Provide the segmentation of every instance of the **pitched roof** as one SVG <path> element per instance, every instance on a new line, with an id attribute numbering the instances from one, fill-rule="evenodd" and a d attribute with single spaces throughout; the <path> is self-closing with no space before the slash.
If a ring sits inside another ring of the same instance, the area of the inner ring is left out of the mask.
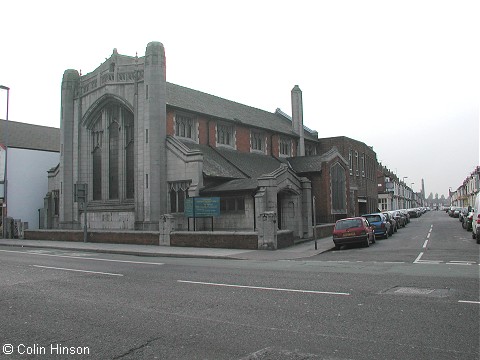
<path id="1" fill-rule="evenodd" d="M 256 179 L 265 174 L 270 173 L 280 167 L 282 163 L 280 160 L 274 157 L 255 153 L 244 153 L 231 149 L 219 147 L 215 150 L 237 168 L 249 177 Z"/>
<path id="2" fill-rule="evenodd" d="M 247 176 L 240 171 L 240 170 L 230 163 L 224 158 L 214 149 L 208 146 L 181 140 L 181 142 L 189 148 L 198 150 L 202 152 L 204 156 L 203 159 L 203 172 L 205 176 L 213 177 L 228 178 L 246 178 Z"/>
<path id="3" fill-rule="evenodd" d="M 12 121 L 0 120 L 0 143 L 5 144 L 6 142 L 9 147 L 36 150 L 59 152 L 60 150 L 60 129 L 56 128 L 30 124 Z"/>
<path id="4" fill-rule="evenodd" d="M 261 128 L 294 136 L 298 136 L 293 132 L 291 119 L 282 112 L 277 111 L 273 113 L 252 107 L 202 92 L 171 83 L 167 82 L 166 86 L 167 92 L 167 105 L 178 108 L 230 121 L 237 123 Z M 318 136 L 317 132 L 310 133 L 308 127 L 305 136 L 312 140 L 316 140 Z"/>
<path id="5" fill-rule="evenodd" d="M 331 160 L 336 157 L 340 158 L 345 164 L 349 164 L 343 157 L 335 146 L 330 149 L 330 150 L 323 154 L 319 155 L 302 156 L 290 158 L 288 158 L 288 161 L 295 172 L 300 173 L 317 172 L 321 171 L 322 163 L 327 162 Z"/>

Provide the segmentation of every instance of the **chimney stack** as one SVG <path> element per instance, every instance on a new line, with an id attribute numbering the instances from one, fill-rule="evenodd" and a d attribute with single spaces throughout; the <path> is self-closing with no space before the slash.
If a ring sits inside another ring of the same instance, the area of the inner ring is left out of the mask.
<path id="1" fill-rule="evenodd" d="M 291 91 L 292 105 L 292 123 L 293 131 L 299 136 L 299 140 L 297 148 L 297 156 L 305 156 L 304 132 L 303 123 L 303 109 L 302 92 L 297 84 Z"/>

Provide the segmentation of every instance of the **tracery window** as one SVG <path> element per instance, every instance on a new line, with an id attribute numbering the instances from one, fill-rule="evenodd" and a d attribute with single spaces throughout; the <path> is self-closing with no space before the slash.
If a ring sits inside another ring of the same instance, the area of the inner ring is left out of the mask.
<path id="1" fill-rule="evenodd" d="M 263 134 L 263 133 L 252 131 L 251 134 L 251 148 L 254 150 L 260 151 L 264 151 L 264 144 L 265 138 Z"/>
<path id="2" fill-rule="evenodd" d="M 337 163 L 331 167 L 330 172 L 331 183 L 332 209 L 332 213 L 346 213 L 346 173 L 344 168 L 338 163 Z"/>
<path id="3" fill-rule="evenodd" d="M 217 125 L 217 140 L 218 144 L 228 145 L 230 146 L 234 146 L 234 128 L 233 126 L 219 123 Z"/>
<path id="4" fill-rule="evenodd" d="M 196 137 L 195 124 L 194 117 L 186 114 L 176 113 L 175 116 L 175 135 L 179 137 L 188 138 L 196 141 Z"/>
<path id="5" fill-rule="evenodd" d="M 134 199 L 134 129 L 133 114 L 127 113 L 124 119 L 125 135 L 125 144 L 126 142 L 125 151 L 125 161 L 126 165 L 125 169 L 126 189 L 126 199 Z"/>
<path id="6" fill-rule="evenodd" d="M 97 201 L 108 199 L 112 200 L 127 199 L 132 199 L 134 196 L 134 131 L 133 114 L 126 108 L 118 104 L 110 103 L 103 107 L 99 112 L 91 128 L 91 146 L 92 151 L 91 155 L 92 173 L 92 199 Z"/>
<path id="7" fill-rule="evenodd" d="M 188 196 L 188 189 L 190 185 L 190 181 L 179 181 L 175 182 L 169 182 L 169 189 L 170 211 L 172 213 L 179 213 L 184 212 L 184 208 L 185 200 Z"/>
<path id="8" fill-rule="evenodd" d="M 279 147 L 280 147 L 279 151 L 280 155 L 287 156 L 291 156 L 291 140 L 286 138 L 280 138 L 280 140 Z"/>

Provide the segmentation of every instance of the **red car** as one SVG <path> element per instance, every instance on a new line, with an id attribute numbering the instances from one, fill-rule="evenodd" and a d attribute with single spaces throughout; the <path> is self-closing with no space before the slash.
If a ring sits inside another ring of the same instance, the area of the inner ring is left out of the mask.
<path id="1" fill-rule="evenodd" d="M 342 245 L 357 244 L 362 244 L 368 247 L 370 243 L 375 243 L 375 236 L 373 228 L 364 217 L 355 217 L 338 220 L 336 223 L 333 232 L 333 241 L 335 245 L 335 249 L 338 250 Z"/>

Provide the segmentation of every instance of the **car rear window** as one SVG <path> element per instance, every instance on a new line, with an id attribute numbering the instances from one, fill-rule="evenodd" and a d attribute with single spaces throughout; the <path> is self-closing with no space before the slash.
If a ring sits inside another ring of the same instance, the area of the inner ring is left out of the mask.
<path id="1" fill-rule="evenodd" d="M 371 215 L 366 217 L 367 219 L 370 223 L 373 222 L 381 222 L 382 220 L 380 216 L 381 215 Z"/>
<path id="2" fill-rule="evenodd" d="M 360 219 L 350 219 L 348 220 L 337 221 L 335 228 L 337 230 L 344 230 L 344 229 L 360 227 L 362 226 L 362 223 Z"/>

